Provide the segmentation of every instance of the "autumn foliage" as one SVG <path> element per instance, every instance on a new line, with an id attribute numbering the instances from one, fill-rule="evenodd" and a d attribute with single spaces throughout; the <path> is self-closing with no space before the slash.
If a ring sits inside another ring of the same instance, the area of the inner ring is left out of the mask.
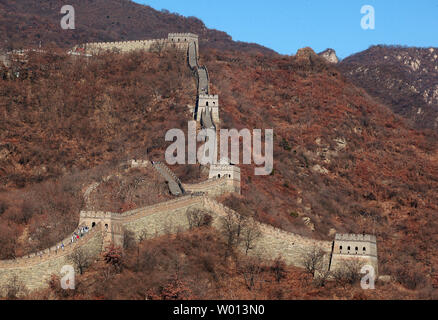
<path id="1" fill-rule="evenodd" d="M 307 47 L 294 56 L 268 56 L 211 50 L 202 51 L 202 62 L 208 65 L 212 83 L 212 92 L 220 94 L 222 128 L 274 128 L 274 170 L 270 176 L 254 176 L 253 166 L 242 166 L 242 195 L 222 197 L 221 201 L 239 212 L 288 231 L 315 238 L 333 240 L 333 232 L 373 233 L 377 235 L 380 273 L 391 275 L 396 282 L 382 286 L 376 297 L 430 297 L 431 276 L 437 263 L 437 223 L 438 157 L 435 137 L 414 130 L 402 119 L 346 80 L 336 68 L 327 64 Z M 0 242 L 2 258 L 9 258 L 54 244 L 77 226 L 79 211 L 84 208 L 83 191 L 92 181 L 101 181 L 127 159 L 136 157 L 162 160 L 166 145 L 164 135 L 168 128 L 185 128 L 191 114 L 187 105 L 195 105 L 196 85 L 182 54 L 173 51 L 158 53 L 109 54 L 87 60 L 54 53 L 30 55 L 28 60 L 15 62 L 20 71 L 18 76 L 5 69 L 0 79 L 0 105 L 3 116 L 0 120 L 0 177 L 3 190 L 0 194 Z M 203 225 L 203 231 L 148 241 L 138 247 L 129 245 L 116 271 L 105 262 L 91 266 L 78 290 L 78 295 L 94 298 L 170 299 L 175 298 L 285 299 L 290 298 L 363 297 L 354 285 L 317 287 L 302 270 L 286 267 L 279 260 L 274 263 L 249 259 L 231 250 L 222 237 Z M 135 185 L 138 177 L 149 173 L 126 171 L 123 177 L 105 181 L 95 195 L 96 203 L 107 204 L 104 194 L 112 198 L 115 212 L 143 205 L 137 198 L 139 194 L 122 187 Z M 183 180 L 195 180 L 206 174 L 198 166 L 182 166 L 175 168 Z M 155 196 L 168 199 L 161 191 Z M 141 191 L 147 193 L 150 183 Z M 150 176 L 152 183 L 161 182 Z"/>

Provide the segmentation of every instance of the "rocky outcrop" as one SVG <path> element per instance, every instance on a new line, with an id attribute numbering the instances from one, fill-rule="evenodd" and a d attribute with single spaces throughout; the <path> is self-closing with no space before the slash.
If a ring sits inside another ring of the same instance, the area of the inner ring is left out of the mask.
<path id="1" fill-rule="evenodd" d="M 336 64 L 339 62 L 339 58 L 337 57 L 336 52 L 334 49 L 329 48 L 324 51 L 318 54 L 320 57 L 324 58 L 327 62 L 331 63 Z"/>

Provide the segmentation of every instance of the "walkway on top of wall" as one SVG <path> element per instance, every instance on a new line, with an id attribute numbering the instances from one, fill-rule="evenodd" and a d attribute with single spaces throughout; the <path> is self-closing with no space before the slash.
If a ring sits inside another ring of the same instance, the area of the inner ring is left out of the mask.
<path id="1" fill-rule="evenodd" d="M 160 162 L 152 162 L 153 167 L 154 167 L 161 176 L 167 181 L 169 189 L 172 195 L 177 196 L 184 194 L 184 190 L 181 184 L 181 183 L 174 173 L 164 164 Z"/>

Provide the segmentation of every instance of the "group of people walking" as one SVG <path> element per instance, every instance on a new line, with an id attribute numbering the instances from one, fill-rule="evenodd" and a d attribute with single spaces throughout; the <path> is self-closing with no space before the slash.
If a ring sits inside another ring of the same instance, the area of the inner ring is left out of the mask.
<path id="1" fill-rule="evenodd" d="M 80 227 L 75 231 L 71 237 L 70 242 L 70 244 L 72 244 L 77 241 L 87 233 L 89 232 L 89 228 L 86 226 L 82 227 Z M 64 250 L 65 248 L 65 246 L 63 242 L 60 243 L 62 244 L 58 244 L 56 249 L 59 250 Z"/>
<path id="2" fill-rule="evenodd" d="M 79 240 L 82 236 L 89 232 L 89 228 L 86 226 L 82 227 L 79 227 L 73 234 L 71 238 L 71 243 L 75 243 L 74 242 Z"/>

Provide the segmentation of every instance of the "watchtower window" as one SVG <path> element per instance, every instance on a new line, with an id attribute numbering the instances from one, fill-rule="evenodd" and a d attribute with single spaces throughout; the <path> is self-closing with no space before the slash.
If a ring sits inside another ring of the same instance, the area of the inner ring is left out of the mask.
<path id="1" fill-rule="evenodd" d="M 220 178 L 220 174 L 218 174 L 219 179 Z"/>
<path id="2" fill-rule="evenodd" d="M 366 247 L 363 247 L 363 251 L 366 251 Z"/>
<path id="3" fill-rule="evenodd" d="M 350 246 L 348 246 L 347 250 L 349 251 L 350 250 Z"/>
<path id="4" fill-rule="evenodd" d="M 343 247 L 341 246 L 339 248 L 341 251 Z"/>
<path id="5" fill-rule="evenodd" d="M 92 228 L 95 227 L 96 223 L 95 225 L 95 222 L 92 222 Z"/>
<path id="6" fill-rule="evenodd" d="M 358 247 L 355 247 L 355 250 L 358 251 Z"/>
<path id="7" fill-rule="evenodd" d="M 105 224 L 105 228 L 108 229 L 108 224 Z"/>
<path id="8" fill-rule="evenodd" d="M 206 103 L 206 106 L 209 106 L 208 100 Z"/>

